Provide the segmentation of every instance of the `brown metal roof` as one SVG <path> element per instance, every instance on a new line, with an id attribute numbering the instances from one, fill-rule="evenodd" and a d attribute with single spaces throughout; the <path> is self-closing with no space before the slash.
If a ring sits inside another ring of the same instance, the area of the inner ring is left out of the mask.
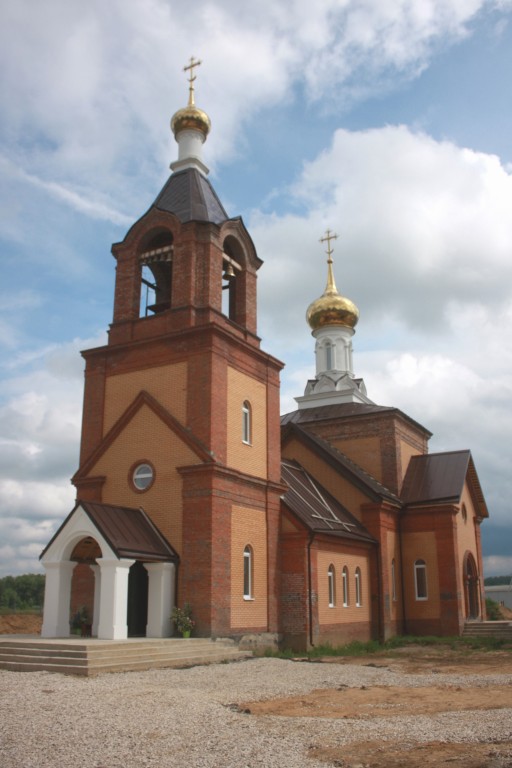
<path id="1" fill-rule="evenodd" d="M 147 562 L 170 561 L 177 561 L 179 557 L 173 548 L 142 509 L 137 509 L 117 506 L 94 502 L 77 501 L 78 503 L 53 537 L 41 555 L 41 558 L 66 525 L 78 508 L 82 508 L 91 520 L 98 531 L 105 539 L 115 553 L 118 558 L 130 558 Z"/>
<path id="2" fill-rule="evenodd" d="M 282 480 L 289 487 L 282 499 L 286 505 L 303 523 L 310 531 L 340 537 L 362 540 L 374 543 L 375 541 L 360 522 L 319 484 L 308 472 L 295 461 L 285 460 L 282 463 Z"/>
<path id="3" fill-rule="evenodd" d="M 376 501 L 383 499 L 400 505 L 400 499 L 371 475 L 340 451 L 325 440 L 292 422 L 283 431 L 283 444 L 287 436 L 293 436 L 311 446 L 313 450 L 322 454 L 324 459 L 337 471 L 344 476 L 349 478 L 351 482 L 361 489 L 366 495 Z"/>
<path id="4" fill-rule="evenodd" d="M 208 179 L 192 167 L 172 174 L 152 205 L 158 209 L 174 213 L 182 223 L 190 221 L 204 221 L 221 224 L 229 218 L 214 190 Z"/>
<path id="5" fill-rule="evenodd" d="M 469 450 L 413 456 L 410 460 L 404 480 L 401 495 L 402 501 L 408 505 L 428 504 L 446 502 L 459 503 L 467 479 L 468 485 L 479 516 L 487 517 L 488 513 L 485 501 L 473 461 Z"/>

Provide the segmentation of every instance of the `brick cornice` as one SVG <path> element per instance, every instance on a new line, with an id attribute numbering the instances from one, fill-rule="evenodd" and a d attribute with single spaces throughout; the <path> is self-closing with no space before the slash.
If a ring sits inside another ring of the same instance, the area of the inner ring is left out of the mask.
<path id="1" fill-rule="evenodd" d="M 219 478 L 228 480 L 236 484 L 244 483 L 246 485 L 251 485 L 258 488 L 268 490 L 282 494 L 287 490 L 287 486 L 283 484 L 269 481 L 264 478 L 256 477 L 215 462 L 215 463 L 177 467 L 177 471 L 183 476 L 191 476 L 206 473 Z"/>

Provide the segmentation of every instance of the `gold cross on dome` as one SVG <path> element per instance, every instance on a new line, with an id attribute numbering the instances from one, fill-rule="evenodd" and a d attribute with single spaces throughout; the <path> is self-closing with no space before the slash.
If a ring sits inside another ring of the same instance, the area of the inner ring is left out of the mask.
<path id="1" fill-rule="evenodd" d="M 194 104 L 194 86 L 193 84 L 196 78 L 194 71 L 195 67 L 201 65 L 202 61 L 200 60 L 195 60 L 193 56 L 190 59 L 190 63 L 183 68 L 185 72 L 189 71 L 190 73 L 188 83 L 189 81 L 189 105 Z"/>
<path id="2" fill-rule="evenodd" d="M 332 262 L 332 258 L 333 249 L 331 246 L 331 240 L 337 239 L 338 237 L 337 233 L 332 233 L 328 228 L 325 235 L 320 239 L 320 243 L 327 242 L 327 250 L 326 252 L 328 256 L 328 260 Z"/>

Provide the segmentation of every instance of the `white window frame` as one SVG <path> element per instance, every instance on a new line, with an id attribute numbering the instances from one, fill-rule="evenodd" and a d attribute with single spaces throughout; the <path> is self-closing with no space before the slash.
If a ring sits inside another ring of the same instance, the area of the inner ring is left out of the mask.
<path id="1" fill-rule="evenodd" d="M 355 595 L 356 607 L 362 607 L 362 600 L 361 581 L 362 583 L 361 574 L 361 570 L 358 566 L 355 571 Z"/>
<path id="2" fill-rule="evenodd" d="M 328 601 L 329 608 L 334 608 L 336 603 L 335 574 L 335 567 L 331 564 L 328 569 L 327 575 L 328 577 Z"/>
<path id="3" fill-rule="evenodd" d="M 349 607 L 349 574 L 348 567 L 344 565 L 342 573 L 343 602 L 343 607 Z"/>
<path id="4" fill-rule="evenodd" d="M 154 470 L 151 464 L 147 462 L 140 462 L 134 469 L 132 473 L 132 481 L 135 488 L 138 492 L 143 492 L 148 490 L 153 485 L 154 479 Z"/>
<path id="5" fill-rule="evenodd" d="M 254 600 L 253 591 L 253 551 L 251 545 L 246 545 L 243 554 L 243 596 L 244 600 Z"/>
<path id="6" fill-rule="evenodd" d="M 242 441 L 244 444 L 251 445 L 252 443 L 252 410 L 250 402 L 247 400 L 243 402 L 242 409 Z"/>
<path id="7" fill-rule="evenodd" d="M 427 566 L 426 562 L 422 559 L 417 559 L 414 564 L 415 595 L 416 601 L 424 601 L 428 600 L 428 587 Z M 423 581 L 424 590 L 424 594 L 420 594 L 419 585 L 420 587 L 419 574 L 422 573 L 422 577 L 420 577 Z"/>

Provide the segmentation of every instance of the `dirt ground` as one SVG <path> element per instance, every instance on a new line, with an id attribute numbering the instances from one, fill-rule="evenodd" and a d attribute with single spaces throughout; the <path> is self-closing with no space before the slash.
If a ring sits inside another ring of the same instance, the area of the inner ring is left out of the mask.
<path id="1" fill-rule="evenodd" d="M 456 686 L 448 688 L 430 684 L 434 673 L 454 673 L 458 675 L 475 675 L 512 674 L 512 651 L 477 652 L 467 651 L 454 651 L 447 647 L 433 648 L 413 646 L 386 654 L 377 654 L 362 658 L 328 658 L 315 663 L 355 664 L 384 667 L 398 673 L 428 675 L 430 682 L 423 687 L 414 688 L 381 686 L 324 690 L 315 690 L 306 695 L 261 702 L 247 702 L 241 706 L 255 716 L 268 715 L 291 717 L 345 718 L 370 720 L 376 717 L 399 717 L 403 714 L 412 715 L 431 715 L 447 712 L 470 710 L 480 711 L 507 708 L 512 708 L 512 684 L 486 687 Z M 309 754 L 329 765 L 344 768 L 432 768 L 446 765 L 455 768 L 512 768 L 512 742 L 486 743 L 448 743 L 432 742 L 415 746 L 406 741 L 384 742 L 365 741 L 338 748 L 313 748 Z"/>
<path id="2" fill-rule="evenodd" d="M 42 622 L 42 616 L 39 614 L 10 614 L 6 615 L 0 615 L 0 635 L 11 634 L 40 634 Z"/>
<path id="3" fill-rule="evenodd" d="M 246 702 L 240 708 L 254 716 L 270 715 L 290 717 L 345 718 L 370 720 L 375 717 L 398 718 L 401 714 L 414 715 L 431 715 L 447 712 L 470 710 L 482 711 L 512 708 L 512 684 L 486 687 L 456 686 L 448 688 L 432 684 L 432 674 L 482 675 L 507 674 L 512 676 L 512 650 L 482 652 L 467 650 L 452 650 L 448 647 L 430 647 L 410 646 L 389 652 L 362 657 L 331 657 L 310 662 L 299 660 L 295 663 L 354 664 L 388 668 L 399 674 L 428 675 L 428 684 L 416 688 L 380 686 L 313 690 L 309 694 L 260 702 Z M 512 768 L 512 741 L 487 743 L 449 743 L 433 742 L 417 745 L 397 740 L 393 742 L 355 742 L 341 748 L 313 748 L 308 754 L 330 766 L 341 768 L 438 768 L 444 766 L 451 768 Z M 40 634 L 42 620 L 40 615 L 18 614 L 0 616 L 0 634 Z"/>

